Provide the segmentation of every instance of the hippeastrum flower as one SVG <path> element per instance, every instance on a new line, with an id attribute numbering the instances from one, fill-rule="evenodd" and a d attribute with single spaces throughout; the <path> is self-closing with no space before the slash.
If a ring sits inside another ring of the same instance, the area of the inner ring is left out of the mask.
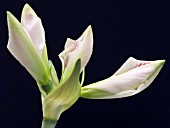
<path id="1" fill-rule="evenodd" d="M 36 14 L 30 6 L 26 4 L 23 10 L 21 19 L 21 23 L 9 12 L 7 12 L 8 27 L 9 33 L 9 37 L 8 48 L 11 53 L 26 69 L 33 77 L 36 81 L 38 85 L 42 95 L 42 101 L 43 117 L 42 128 L 54 128 L 57 121 L 62 113 L 73 105 L 77 101 L 80 96 L 84 98 L 101 99 L 118 98 L 130 96 L 140 92 L 149 86 L 156 77 L 161 69 L 165 61 L 164 60 L 150 61 L 141 61 L 130 57 L 117 72 L 110 77 L 104 80 L 82 87 L 84 79 L 84 69 L 90 58 L 93 50 L 93 36 L 91 26 L 89 26 L 81 36 L 77 40 L 73 40 L 68 38 L 65 45 L 65 49 L 58 55 L 62 63 L 62 76 L 60 82 L 59 81 L 54 67 L 51 61 L 48 61 L 46 46 L 45 41 L 45 33 L 42 24 L 41 20 Z M 81 84 L 79 78 L 82 71 L 83 71 Z"/>
<path id="2" fill-rule="evenodd" d="M 85 98 L 98 99 L 103 99 L 120 98 L 124 97 L 131 96 L 140 92 L 149 86 L 156 77 L 163 66 L 165 60 L 149 61 L 145 61 L 137 60 L 131 57 L 122 65 L 122 66 L 117 72 L 110 77 L 106 79 L 89 85 L 82 87 L 81 92 L 81 97 Z"/>
<path id="3" fill-rule="evenodd" d="M 72 71 L 76 61 L 79 57 L 81 60 L 81 68 L 80 72 L 82 72 L 89 60 L 91 56 L 93 49 L 93 35 L 91 26 L 88 26 L 88 27 L 84 32 L 77 40 L 73 40 L 69 38 L 68 38 L 66 42 L 64 51 L 62 51 L 59 55 L 59 57 L 62 63 L 62 79 L 66 79 Z"/>
<path id="4" fill-rule="evenodd" d="M 37 16 L 33 9 L 27 4 L 24 7 L 22 12 L 21 23 L 9 12 L 7 12 L 8 29 L 9 33 L 9 39 L 7 47 L 8 49 L 11 53 L 26 69 L 29 72 L 39 85 L 44 85 L 44 86 L 49 84 L 50 74 L 51 67 L 49 66 L 48 61 L 46 46 L 45 41 L 45 34 L 44 29 L 42 25 L 41 19 Z M 41 87 L 40 90 L 41 92 Z"/>

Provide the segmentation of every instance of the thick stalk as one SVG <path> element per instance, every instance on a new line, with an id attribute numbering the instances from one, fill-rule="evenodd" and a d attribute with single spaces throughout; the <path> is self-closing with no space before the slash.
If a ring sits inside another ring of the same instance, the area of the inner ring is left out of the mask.
<path id="1" fill-rule="evenodd" d="M 42 125 L 42 127 L 40 128 L 55 128 L 55 126 L 57 123 L 57 121 L 46 119 L 48 118 L 43 118 Z"/>

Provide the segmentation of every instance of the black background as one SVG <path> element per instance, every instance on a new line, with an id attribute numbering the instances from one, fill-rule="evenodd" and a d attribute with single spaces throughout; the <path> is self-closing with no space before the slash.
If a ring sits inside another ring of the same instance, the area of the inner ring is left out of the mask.
<path id="1" fill-rule="evenodd" d="M 170 68 L 169 70 L 170 49 L 169 45 L 170 41 L 170 0 L 114 0 L 110 1 L 94 0 L 51 0 L 44 1 L 18 0 L 1 0 L 0 3 L 0 128 L 40 128 L 42 118 L 40 94 L 36 84 L 32 77 L 28 73 L 14 58 L 8 51 L 6 47 L 8 40 L 8 35 L 6 19 L 6 12 L 7 10 L 11 12 L 19 19 L 23 7 L 25 3 L 29 3 L 43 21 L 43 25 L 45 29 L 49 57 L 53 62 L 59 75 L 61 74 L 61 64 L 58 55 L 63 49 L 67 37 L 77 39 L 88 25 L 92 25 L 94 36 L 94 51 L 91 59 L 86 68 L 86 72 L 85 85 L 108 77 L 116 71 L 124 62 L 128 57 L 132 56 L 138 59 L 152 60 L 161 59 L 166 59 L 166 63 L 159 75 L 149 88 L 135 96 L 121 99 L 103 100 L 90 100 L 80 98 L 72 107 L 62 114 L 56 128 L 142 128 L 170 128 L 170 82 L 169 78 Z"/>

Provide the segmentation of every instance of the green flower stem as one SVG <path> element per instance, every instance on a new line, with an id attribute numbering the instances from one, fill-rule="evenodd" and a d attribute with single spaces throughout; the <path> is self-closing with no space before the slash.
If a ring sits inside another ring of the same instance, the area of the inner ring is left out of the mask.
<path id="1" fill-rule="evenodd" d="M 57 123 L 57 121 L 52 120 L 45 118 L 43 118 L 42 125 L 42 127 L 40 128 L 55 128 L 55 126 Z"/>

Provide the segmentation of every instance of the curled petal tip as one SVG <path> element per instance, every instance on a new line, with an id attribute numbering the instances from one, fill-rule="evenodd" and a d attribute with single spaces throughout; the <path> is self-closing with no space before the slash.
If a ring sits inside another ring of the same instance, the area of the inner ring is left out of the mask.
<path id="1" fill-rule="evenodd" d="M 7 16 L 9 16 L 11 13 L 8 11 L 6 11 Z"/>
<path id="2" fill-rule="evenodd" d="M 25 4 L 22 12 L 30 12 L 34 14 L 35 16 L 36 14 L 29 4 Z"/>
<path id="3" fill-rule="evenodd" d="M 90 24 L 87 28 L 88 30 L 92 30 L 92 26 Z"/>
<path id="4" fill-rule="evenodd" d="M 25 4 L 25 5 L 22 11 L 21 19 L 21 23 L 24 27 L 25 22 L 27 22 L 28 23 L 29 21 L 31 24 L 33 21 L 32 20 L 34 20 L 37 16 L 33 9 L 31 8 L 29 4 Z M 32 22 L 30 22 L 31 20 L 32 21 Z"/>
<path id="5" fill-rule="evenodd" d="M 92 36 L 92 34 L 93 34 L 91 25 L 89 25 L 83 34 L 85 36 L 89 36 L 87 37 Z"/>
<path id="6" fill-rule="evenodd" d="M 27 3 L 25 4 L 23 9 L 27 8 L 31 8 L 29 4 Z"/>
<path id="7" fill-rule="evenodd" d="M 158 60 L 158 64 L 160 65 L 164 65 L 164 64 L 166 60 Z"/>
<path id="8" fill-rule="evenodd" d="M 165 64 L 165 60 L 155 60 L 157 61 L 152 61 L 151 63 L 155 68 L 156 69 L 160 68 L 161 67 Z"/>
<path id="9" fill-rule="evenodd" d="M 6 13 L 7 15 L 7 19 L 8 25 L 12 24 L 10 23 L 17 20 L 11 12 L 7 11 Z"/>
<path id="10" fill-rule="evenodd" d="M 87 31 L 91 33 L 92 33 L 92 26 L 90 24 L 87 28 Z"/>
<path id="11" fill-rule="evenodd" d="M 91 25 L 89 25 L 83 33 L 76 41 L 80 41 L 87 40 L 86 43 L 91 42 L 89 41 L 93 39 L 93 34 Z"/>

